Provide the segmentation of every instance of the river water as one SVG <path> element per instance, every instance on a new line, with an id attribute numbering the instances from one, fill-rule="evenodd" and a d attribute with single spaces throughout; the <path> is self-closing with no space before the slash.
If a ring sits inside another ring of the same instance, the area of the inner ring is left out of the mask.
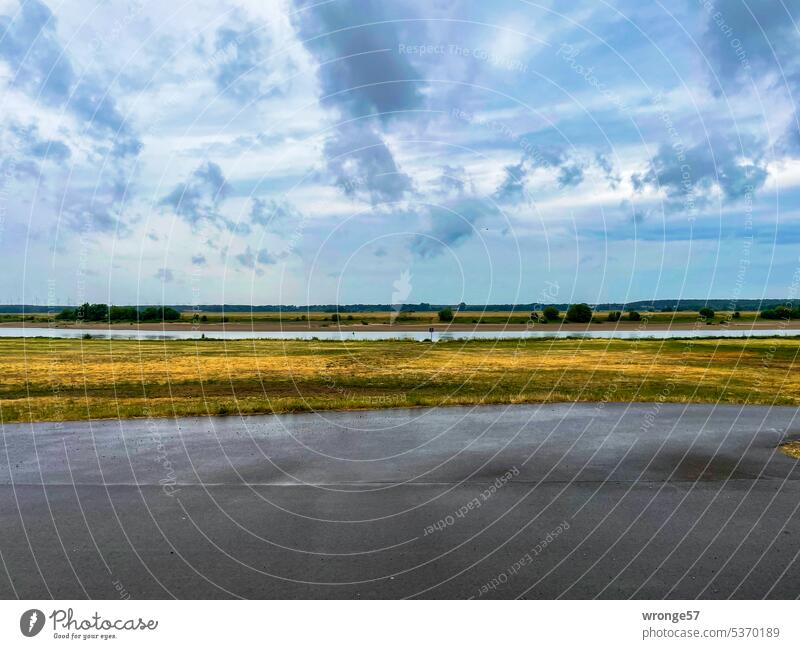
<path id="1" fill-rule="evenodd" d="M 224 331 L 204 332 L 191 330 L 175 331 L 109 329 L 105 330 L 87 329 L 73 329 L 38 327 L 0 328 L 0 337 L 15 337 L 82 338 L 86 333 L 97 339 L 161 340 L 210 339 L 234 340 L 247 339 L 317 340 L 379 340 L 408 339 L 420 341 L 430 339 L 431 334 L 426 331 L 364 331 L 348 332 L 336 330 L 322 331 Z M 800 336 L 800 329 L 700 329 L 680 330 L 599 330 L 586 332 L 542 330 L 516 331 L 473 331 L 445 333 L 434 332 L 433 340 L 502 339 L 539 338 L 569 338 L 631 339 L 642 338 L 662 339 L 679 338 L 708 338 Z"/>

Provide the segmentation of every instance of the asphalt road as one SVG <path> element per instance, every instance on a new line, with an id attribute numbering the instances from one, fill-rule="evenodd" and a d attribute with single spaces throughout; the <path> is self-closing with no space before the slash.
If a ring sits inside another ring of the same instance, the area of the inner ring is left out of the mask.
<path id="1" fill-rule="evenodd" d="M 775 448 L 781 441 L 800 437 L 795 408 L 645 404 L 563 404 L 166 420 L 143 420 L 2 426 L 0 454 L 0 597 L 5 598 L 310 598 L 728 598 L 796 598 L 800 593 L 800 467 Z"/>

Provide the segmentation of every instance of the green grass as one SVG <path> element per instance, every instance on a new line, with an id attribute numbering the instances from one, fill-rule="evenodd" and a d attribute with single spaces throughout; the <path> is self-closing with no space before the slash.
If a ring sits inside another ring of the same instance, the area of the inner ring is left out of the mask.
<path id="1" fill-rule="evenodd" d="M 765 339 L 623 340 L 545 339 L 424 343 L 409 341 L 340 341 L 214 340 L 160 341 L 33 339 L 0 338 L 0 414 L 3 422 L 208 414 L 267 413 L 327 409 L 348 409 L 466 404 L 571 401 L 653 401 L 800 405 L 799 339 Z"/>

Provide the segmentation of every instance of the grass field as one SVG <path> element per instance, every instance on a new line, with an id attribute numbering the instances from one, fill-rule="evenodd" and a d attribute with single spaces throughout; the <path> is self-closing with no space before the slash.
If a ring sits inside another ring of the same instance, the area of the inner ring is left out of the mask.
<path id="1" fill-rule="evenodd" d="M 411 341 L 354 342 L 242 340 L 143 341 L 36 339 L 0 339 L 0 413 L 3 422 L 204 414 L 266 413 L 326 409 L 395 407 L 431 405 L 565 401 L 652 401 L 800 405 L 800 339 L 766 339 L 621 340 L 549 339 L 423 343 Z"/>
<path id="2" fill-rule="evenodd" d="M 333 314 L 320 312 L 228 312 L 224 315 L 219 312 L 182 312 L 181 322 L 192 323 L 195 316 L 205 324 L 219 324 L 223 322 L 238 324 L 307 323 L 320 326 L 331 326 Z M 437 312 L 408 311 L 394 312 L 382 311 L 348 312 L 344 311 L 339 314 L 340 322 L 344 325 L 380 325 L 392 323 L 397 326 L 439 324 Z M 458 324 L 507 325 L 522 325 L 527 323 L 531 312 L 495 311 L 462 311 L 455 314 L 454 322 Z M 643 312 L 639 314 L 652 325 L 689 324 L 697 322 L 698 316 L 697 311 L 661 312 Z M 48 324 L 53 318 L 46 313 L 30 314 L 23 316 L 19 314 L 0 314 L 0 323 L 22 322 Z M 757 312 L 743 310 L 735 323 L 746 324 L 757 321 L 769 322 L 759 318 Z M 732 312 L 716 312 L 713 323 L 727 322 L 731 317 Z M 607 323 L 608 311 L 597 311 L 593 323 Z M 622 322 L 627 321 L 627 314 L 623 314 Z M 68 324 L 64 321 L 56 321 L 60 324 Z M 561 311 L 562 318 L 566 312 Z"/>

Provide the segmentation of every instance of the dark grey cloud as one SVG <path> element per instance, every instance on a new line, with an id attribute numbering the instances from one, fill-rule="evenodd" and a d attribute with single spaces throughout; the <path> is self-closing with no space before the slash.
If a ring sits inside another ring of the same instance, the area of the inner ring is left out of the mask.
<path id="1" fill-rule="evenodd" d="M 220 167 L 211 160 L 197 167 L 187 182 L 178 184 L 168 195 L 161 199 L 160 205 L 169 207 L 177 214 L 193 225 L 204 219 L 225 222 L 219 211 L 219 204 L 230 194 L 230 188 Z"/>
<path id="2" fill-rule="evenodd" d="M 295 26 L 306 47 L 316 58 L 320 65 L 318 74 L 324 97 L 323 103 L 337 107 L 350 116 L 360 116 L 415 109 L 423 106 L 422 77 L 412 64 L 408 56 L 399 53 L 400 44 L 407 41 L 402 31 L 406 23 L 391 21 L 395 17 L 409 17 L 409 6 L 407 2 L 401 6 L 375 0 L 342 0 L 320 3 L 315 0 L 295 0 L 298 11 L 294 17 Z M 424 37 L 422 23 L 417 23 L 412 41 L 417 42 Z"/>
<path id="3" fill-rule="evenodd" d="M 768 81 L 774 89 L 784 93 L 795 107 L 800 99 L 800 62 L 797 25 L 800 21 L 800 4 L 794 0 L 774 2 L 766 1 L 716 0 L 709 11 L 702 43 L 713 74 L 709 76 L 710 89 L 717 95 L 726 94 L 730 101 L 732 95 L 752 90 L 752 81 Z M 779 143 L 784 150 L 778 153 L 800 154 L 800 117 L 796 111 Z"/>
<path id="4" fill-rule="evenodd" d="M 526 199 L 525 183 L 527 178 L 538 169 L 550 169 L 555 171 L 559 188 L 574 187 L 583 182 L 586 163 L 570 156 L 564 149 L 554 146 L 540 146 L 532 145 L 525 150 L 518 163 L 505 166 L 504 170 L 505 174 L 501 183 L 494 194 L 496 200 L 506 203 L 517 203 Z"/>
<path id="5" fill-rule="evenodd" d="M 67 98 L 75 80 L 73 68 L 68 58 L 64 53 L 56 37 L 56 21 L 48 7 L 37 0 L 20 1 L 19 9 L 11 16 L 0 16 L 0 31 L 3 35 L 0 41 L 0 55 L 10 66 L 13 74 L 12 85 L 25 90 L 48 104 L 61 105 Z"/>
<path id="6" fill-rule="evenodd" d="M 431 259 L 444 253 L 448 247 L 459 245 L 474 235 L 480 224 L 497 218 L 499 213 L 496 207 L 487 201 L 472 197 L 466 197 L 446 205 L 432 206 L 427 209 L 427 216 L 430 222 L 430 228 L 426 232 L 415 237 L 410 246 L 411 252 L 422 259 Z"/>
<path id="7" fill-rule="evenodd" d="M 48 7 L 38 0 L 21 0 L 19 10 L 12 16 L 0 16 L 0 57 L 8 63 L 12 72 L 11 84 L 24 91 L 32 98 L 49 106 L 64 107 L 78 118 L 88 131 L 105 138 L 110 136 L 123 141 L 112 149 L 112 153 L 122 156 L 138 152 L 140 144 L 117 107 L 108 87 L 90 75 L 78 76 L 67 53 L 63 50 L 56 33 L 57 22 Z"/>
<path id="8" fill-rule="evenodd" d="M 78 123 L 82 134 L 89 137 L 92 145 L 89 156 L 106 156 L 109 163 L 95 166 L 101 172 L 85 189 L 75 184 L 63 189 L 58 207 L 60 220 L 69 230 L 93 233 L 104 233 L 127 236 L 132 230 L 121 218 L 125 211 L 126 189 L 129 185 L 133 162 L 131 158 L 139 152 L 141 143 L 117 107 L 109 87 L 90 74 L 77 74 L 70 58 L 58 40 L 56 20 L 48 7 L 39 0 L 25 0 L 8 16 L 0 16 L 0 60 L 5 61 L 11 71 L 10 85 L 28 96 L 30 100 L 73 116 Z M 37 161 L 45 158 L 62 164 L 71 156 L 71 150 L 63 141 L 39 139 L 37 126 L 33 124 L 25 128 L 20 151 L 29 157 L 25 160 L 18 160 L 15 166 L 17 174 L 24 172 L 42 183 L 50 180 L 41 175 Z"/>
<path id="9" fill-rule="evenodd" d="M 200 266 L 204 266 L 208 263 L 206 257 L 202 254 L 197 254 L 192 256 L 191 261 L 193 265 Z"/>
<path id="10" fill-rule="evenodd" d="M 390 150 L 381 137 L 368 124 L 362 123 L 341 124 L 335 135 L 327 140 L 324 147 L 328 170 L 335 182 L 348 196 L 362 198 L 369 201 L 374 205 L 386 202 L 401 200 L 412 188 L 412 179 L 399 169 Z"/>
<path id="11" fill-rule="evenodd" d="M 665 208 L 670 211 L 692 211 L 709 204 L 712 190 L 718 187 L 727 203 L 739 200 L 761 188 L 767 176 L 766 163 L 759 157 L 751 162 L 743 162 L 746 153 L 760 155 L 760 148 L 757 142 L 747 142 L 742 152 L 738 147 L 738 142 L 719 139 L 711 143 L 699 144 L 685 150 L 679 150 L 667 145 L 662 145 L 643 173 L 633 174 L 631 180 L 635 190 L 640 191 L 648 187 L 664 191 L 667 197 Z"/>
<path id="12" fill-rule="evenodd" d="M 528 169 L 523 158 L 519 163 L 505 166 L 505 175 L 501 184 L 495 192 L 496 199 L 503 202 L 512 203 L 517 203 L 522 200 L 525 192 L 524 187 L 525 180 L 528 174 Z"/>
<path id="13" fill-rule="evenodd" d="M 294 21 L 298 33 L 308 51 L 316 58 L 323 105 L 337 109 L 343 120 L 379 115 L 379 123 L 388 123 L 399 118 L 398 113 L 423 107 L 423 79 L 408 57 L 400 53 L 400 45 L 407 40 L 402 33 L 404 22 L 391 20 L 397 15 L 409 17 L 409 6 L 369 0 L 347 0 L 319 3 L 308 0 L 297 0 Z M 378 125 L 365 120 L 341 124 L 325 144 L 328 171 L 333 175 L 334 183 L 348 195 L 369 201 L 373 204 L 401 199 L 411 188 L 411 179 L 399 170 L 393 155 L 380 133 Z M 414 42 L 421 38 L 422 23 L 415 23 Z"/>
<path id="14" fill-rule="evenodd" d="M 703 43 L 717 80 L 712 81 L 712 88 L 718 92 L 738 92 L 740 82 L 757 76 L 765 71 L 776 72 L 780 67 L 787 68 L 790 74 L 795 71 L 798 63 L 796 22 L 800 20 L 800 4 L 794 1 L 784 2 L 729 0 L 716 0 L 708 14 Z"/>

